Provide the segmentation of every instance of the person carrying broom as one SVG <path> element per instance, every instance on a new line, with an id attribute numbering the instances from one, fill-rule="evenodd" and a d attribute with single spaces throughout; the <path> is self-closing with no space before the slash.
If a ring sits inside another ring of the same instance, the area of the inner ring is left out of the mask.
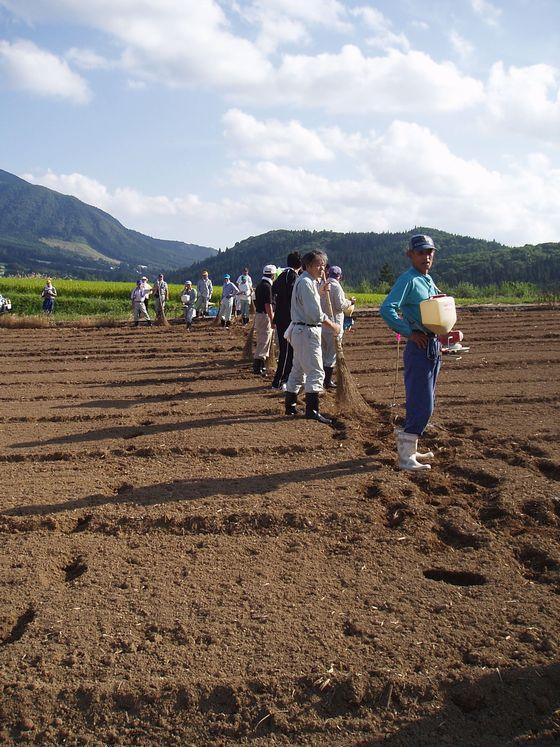
<path id="1" fill-rule="evenodd" d="M 419 304 L 440 292 L 429 274 L 433 263 L 435 247 L 433 240 L 429 235 L 412 235 L 409 241 L 407 255 L 411 262 L 411 268 L 399 277 L 380 308 L 380 314 L 390 328 L 408 339 L 404 353 L 404 376 L 406 396 L 406 415 L 403 429 L 397 429 L 396 433 L 400 470 L 429 470 L 431 466 L 417 460 L 434 457 L 432 452 L 422 453 L 417 452 L 418 439 L 423 433 L 434 410 L 436 384 L 441 364 L 441 345 L 436 335 L 422 326 Z"/>
<path id="2" fill-rule="evenodd" d="M 328 271 L 326 291 L 321 298 L 321 306 L 324 313 L 340 327 L 339 340 L 341 340 L 343 333 L 344 311 L 355 303 L 356 298 L 347 299 L 340 283 L 342 272 L 340 266 L 332 265 Z M 336 336 L 329 327 L 323 325 L 321 342 L 322 346 L 323 365 L 325 374 L 324 389 L 336 389 L 336 383 L 332 380 L 337 354 Z"/>
<path id="3" fill-rule="evenodd" d="M 303 256 L 302 261 L 303 271 L 294 284 L 291 303 L 291 316 L 292 322 L 286 333 L 293 348 L 293 365 L 288 379 L 285 400 L 285 413 L 293 418 L 297 413 L 296 407 L 298 393 L 302 385 L 304 386 L 306 406 L 305 417 L 326 424 L 332 424 L 331 420 L 323 416 L 319 410 L 319 394 L 323 390 L 324 374 L 321 347 L 321 328 L 326 325 L 337 337 L 340 333 L 340 327 L 322 311 L 319 290 L 319 281 L 325 279 L 326 253 L 314 249 Z M 326 282 L 322 287 L 322 293 L 326 292 Z"/>

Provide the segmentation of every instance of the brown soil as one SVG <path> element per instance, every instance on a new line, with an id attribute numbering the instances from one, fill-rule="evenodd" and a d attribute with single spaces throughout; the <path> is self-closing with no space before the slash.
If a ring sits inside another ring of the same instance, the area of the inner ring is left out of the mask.
<path id="1" fill-rule="evenodd" d="M 0 740 L 1 744 L 134 745 L 220 745 L 237 741 L 257 745 L 547 745 L 560 743 L 560 488 L 559 405 L 560 315 L 558 310 L 463 311 L 460 323 L 472 352 L 444 360 L 434 423 L 422 445 L 437 453 L 429 474 L 397 471 L 392 433 L 394 414 L 402 416 L 402 386 L 399 378 L 399 406 L 391 409 L 396 345 L 378 317 L 362 317 L 345 341 L 346 359 L 372 409 L 369 423 L 339 417 L 333 427 L 282 417 L 282 399 L 240 361 L 245 331 L 200 323 L 189 336 L 182 325 L 160 328 L 0 330 L 0 452 Z M 326 413 L 335 407 L 332 393 L 322 400 Z"/>

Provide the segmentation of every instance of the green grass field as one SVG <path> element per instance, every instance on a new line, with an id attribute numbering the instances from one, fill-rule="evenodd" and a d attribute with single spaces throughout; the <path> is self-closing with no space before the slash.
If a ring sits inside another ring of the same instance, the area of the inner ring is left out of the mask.
<path id="1" fill-rule="evenodd" d="M 130 293 L 134 287 L 134 283 L 97 281 L 61 280 L 54 278 L 53 282 L 58 292 L 54 317 L 65 321 L 82 317 L 99 317 L 125 320 L 130 317 Z M 533 303 L 553 300 L 557 302 L 559 298 L 549 298 L 543 295 L 536 286 L 526 283 L 503 283 L 499 286 L 477 288 L 468 284 L 463 284 L 454 292 L 457 304 L 506 303 Z M 45 282 L 43 278 L 4 278 L 0 279 L 0 293 L 12 301 L 14 314 L 25 316 L 41 314 L 42 305 L 41 292 Z M 170 285 L 171 299 L 167 306 L 167 316 L 171 317 L 182 316 L 182 305 L 180 299 L 182 285 Z M 352 293 L 349 289 L 347 293 L 357 297 L 357 307 L 378 306 L 383 300 L 387 292 L 374 293 Z M 218 304 L 222 288 L 215 286 L 212 301 Z"/>

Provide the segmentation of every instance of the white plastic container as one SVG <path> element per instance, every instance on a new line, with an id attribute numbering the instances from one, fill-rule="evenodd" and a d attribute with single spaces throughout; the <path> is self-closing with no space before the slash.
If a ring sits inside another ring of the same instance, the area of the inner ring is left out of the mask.
<path id="1" fill-rule="evenodd" d="M 441 294 L 419 303 L 422 325 L 435 334 L 445 334 L 451 331 L 457 320 L 455 302 L 453 297 Z"/>

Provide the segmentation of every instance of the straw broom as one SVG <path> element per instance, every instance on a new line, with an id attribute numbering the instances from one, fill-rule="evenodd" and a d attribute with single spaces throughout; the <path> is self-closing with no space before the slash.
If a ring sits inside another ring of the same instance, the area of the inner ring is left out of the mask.
<path id="1" fill-rule="evenodd" d="M 166 317 L 165 310 L 163 306 L 160 306 L 160 308 L 156 316 L 155 325 L 160 326 L 169 326 L 169 322 Z"/>
<path id="2" fill-rule="evenodd" d="M 242 354 L 241 360 L 247 362 L 253 361 L 253 344 L 255 329 L 255 321 L 253 318 L 253 322 L 249 330 L 247 338 L 243 349 Z"/>
<path id="3" fill-rule="evenodd" d="M 344 413 L 349 415 L 360 416 L 371 414 L 371 409 L 359 391 L 346 362 L 340 337 L 338 335 L 335 337 L 336 353 L 336 401 L 337 407 L 340 413 Z M 325 290 L 325 296 L 329 317 L 334 321 L 334 316 L 330 294 L 330 289 Z"/>
<path id="4" fill-rule="evenodd" d="M 277 364 L 276 358 L 275 345 L 275 331 L 273 328 L 272 332 L 271 343 L 270 342 L 268 357 L 267 355 L 265 366 L 267 371 L 271 371 L 275 369 Z"/>

